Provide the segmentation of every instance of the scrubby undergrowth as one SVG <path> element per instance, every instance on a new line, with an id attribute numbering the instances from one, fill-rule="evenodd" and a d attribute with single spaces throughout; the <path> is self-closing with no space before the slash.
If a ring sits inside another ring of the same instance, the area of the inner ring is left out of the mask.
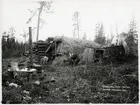
<path id="1" fill-rule="evenodd" d="M 105 64 L 100 64 L 78 65 L 73 67 L 71 66 L 64 66 L 56 67 L 48 65 L 49 66 L 44 66 L 44 73 L 42 74 L 35 74 L 33 79 L 30 81 L 22 81 L 24 85 L 20 85 L 22 86 L 17 88 L 15 87 L 2 86 L 2 102 L 5 103 L 138 103 L 138 59 L 134 60 L 126 63 L 112 63 L 104 65 Z M 103 91 L 102 86 L 105 86 L 103 85 L 112 86 L 128 86 L 131 88 L 126 91 L 118 91 L 120 92 L 112 91 Z M 33 82 L 37 80 L 40 81 L 40 85 L 34 85 Z M 25 95 L 23 92 L 25 90 L 29 92 L 30 93 Z M 4 66 L 5 62 L 3 59 L 3 66 L 6 70 L 5 64 Z M 54 80 L 53 82 L 49 82 L 53 76 Z"/>

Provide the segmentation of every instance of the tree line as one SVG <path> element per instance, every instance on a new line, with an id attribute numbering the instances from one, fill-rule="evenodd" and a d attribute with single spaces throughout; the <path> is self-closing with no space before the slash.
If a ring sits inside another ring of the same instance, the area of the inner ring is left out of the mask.
<path id="1" fill-rule="evenodd" d="M 15 40 L 15 32 L 16 32 L 14 28 L 12 26 L 7 32 L 3 32 L 2 37 L 2 56 L 3 58 L 16 57 L 22 56 L 25 52 L 25 45 L 26 43 L 26 48 L 27 50 L 29 46 L 28 43 L 19 42 Z M 122 33 L 117 36 L 122 37 L 127 37 L 125 38 L 127 43 L 127 44 L 130 48 L 130 50 L 134 50 L 132 49 L 135 45 L 137 49 L 138 43 L 138 36 L 136 24 L 135 20 L 132 20 L 129 25 L 129 29 L 127 33 L 122 32 Z M 112 40 L 114 36 L 112 35 L 110 39 L 105 36 L 103 23 L 99 23 L 101 24 L 98 24 L 96 31 L 94 42 L 95 42 L 101 45 L 102 46 L 111 46 L 112 44 Z M 122 45 L 122 42 L 118 41 L 118 38 L 116 41 L 117 46 L 118 45 Z M 85 32 L 83 39 L 87 40 L 86 39 L 86 34 Z"/>
<path id="2" fill-rule="evenodd" d="M 15 30 L 12 26 L 6 33 L 6 31 L 2 33 L 2 58 L 18 57 L 22 56 L 24 53 L 24 49 L 25 43 L 16 41 L 15 36 Z"/>
<path id="3" fill-rule="evenodd" d="M 138 44 L 138 33 L 135 20 L 134 19 L 130 22 L 129 27 L 129 28 L 128 32 L 124 33 L 126 32 L 123 32 L 120 34 L 117 33 L 116 45 L 117 44 L 118 45 L 123 44 L 121 43 L 123 42 L 118 40 L 125 37 L 125 41 L 127 42 L 128 46 L 137 46 Z M 96 30 L 94 42 L 95 42 L 103 46 L 105 46 L 109 45 L 109 47 L 112 43 L 112 41 L 114 37 L 115 36 L 111 35 L 111 38 L 108 38 L 105 36 L 103 23 L 100 23 L 96 28 Z"/>

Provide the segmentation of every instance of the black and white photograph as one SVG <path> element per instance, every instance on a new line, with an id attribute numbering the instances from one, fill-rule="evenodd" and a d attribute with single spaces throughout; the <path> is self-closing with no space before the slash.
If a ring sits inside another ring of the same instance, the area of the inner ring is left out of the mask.
<path id="1" fill-rule="evenodd" d="M 0 0 L 0 27 L 1 49 L 0 53 L 1 57 L 1 104 L 139 104 L 139 75 L 138 70 L 139 66 L 138 53 L 138 34 L 140 34 L 140 0 Z"/>

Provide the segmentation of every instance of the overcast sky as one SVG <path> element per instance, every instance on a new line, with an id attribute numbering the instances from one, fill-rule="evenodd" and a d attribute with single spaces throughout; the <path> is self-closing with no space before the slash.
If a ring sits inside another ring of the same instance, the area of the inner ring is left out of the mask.
<path id="1" fill-rule="evenodd" d="M 140 7 L 140 0 L 53 0 L 52 8 L 51 8 L 54 13 L 48 14 L 50 13 L 43 13 L 43 19 L 46 20 L 46 24 L 44 24 L 40 30 L 40 32 L 39 39 L 43 39 L 43 40 L 50 36 L 62 35 L 70 37 L 73 37 L 73 30 L 74 28 L 72 24 L 73 24 L 73 20 L 72 20 L 74 12 L 78 11 L 80 13 L 79 15 L 80 37 L 83 37 L 84 33 L 86 33 L 88 39 L 93 39 L 95 35 L 95 28 L 97 23 L 99 22 L 103 22 L 104 27 L 105 35 L 110 35 L 111 31 L 116 35 L 116 28 L 118 29 L 118 33 L 125 32 L 129 31 L 128 30 L 128 26 L 133 17 L 134 17 L 137 23 L 138 30 L 139 32 L 140 18 L 140 11 L 139 13 Z M 11 26 L 15 28 L 16 32 L 16 38 L 20 41 L 24 39 L 19 35 L 23 33 L 23 29 L 27 31 L 28 31 L 28 24 L 26 24 L 27 20 L 30 18 L 31 14 L 28 10 L 28 9 L 33 10 L 40 6 L 34 1 L 36 0 L 1 0 L 0 6 L 1 12 L 0 12 L 2 17 L 0 18 L 1 24 L 2 29 L 1 32 L 7 31 Z M 32 21 L 31 26 L 36 28 L 37 24 L 37 16 L 35 16 Z M 34 41 L 36 38 L 36 32 L 33 32 Z"/>

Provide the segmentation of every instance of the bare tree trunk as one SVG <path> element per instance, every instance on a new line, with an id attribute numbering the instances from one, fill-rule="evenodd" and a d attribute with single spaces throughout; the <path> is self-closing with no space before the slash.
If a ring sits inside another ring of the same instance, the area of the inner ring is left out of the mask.
<path id="1" fill-rule="evenodd" d="M 77 16 L 77 28 L 78 40 L 79 38 L 79 22 L 78 24 L 79 21 Z"/>
<path id="2" fill-rule="evenodd" d="M 37 34 L 36 41 L 38 41 L 39 34 L 40 22 L 40 17 L 43 7 L 44 6 L 40 4 L 39 12 L 38 17 L 37 30 Z"/>
<path id="3" fill-rule="evenodd" d="M 29 42 L 30 54 L 30 58 L 31 66 L 33 62 L 32 51 L 32 29 L 33 28 L 29 27 Z"/>

